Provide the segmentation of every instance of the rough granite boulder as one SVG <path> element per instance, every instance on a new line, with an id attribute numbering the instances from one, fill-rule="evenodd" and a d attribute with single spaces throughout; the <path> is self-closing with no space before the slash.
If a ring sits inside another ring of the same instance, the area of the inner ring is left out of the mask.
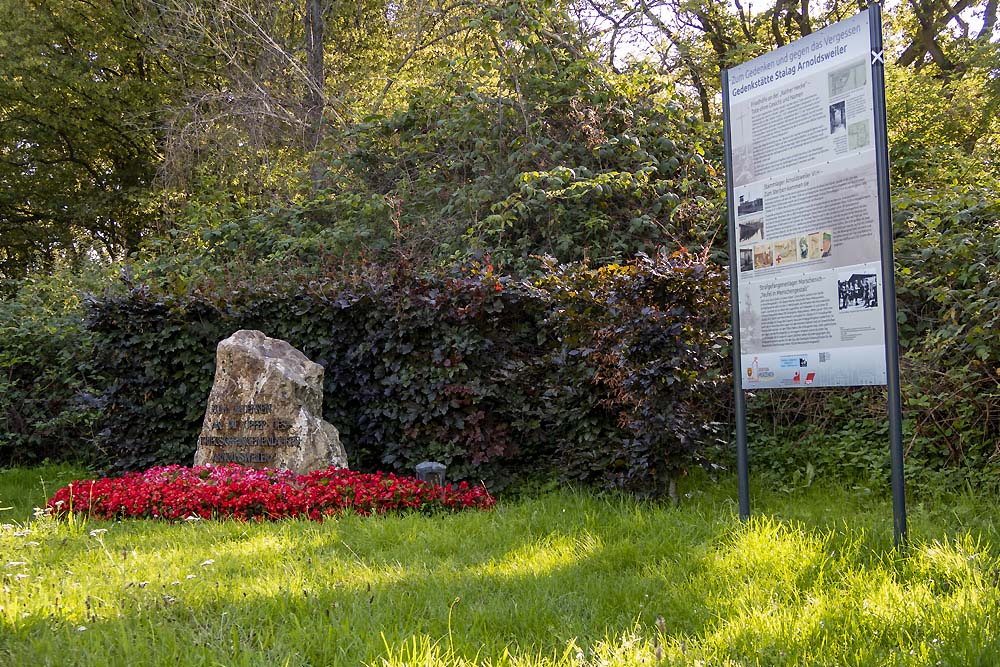
<path id="1" fill-rule="evenodd" d="M 218 344 L 215 376 L 194 461 L 195 466 L 235 463 L 252 467 L 285 469 L 300 473 L 335 466 L 347 468 L 347 459 L 336 428 L 322 419 L 323 385 L 324 369 L 285 341 L 268 337 L 260 331 L 240 330 Z"/>

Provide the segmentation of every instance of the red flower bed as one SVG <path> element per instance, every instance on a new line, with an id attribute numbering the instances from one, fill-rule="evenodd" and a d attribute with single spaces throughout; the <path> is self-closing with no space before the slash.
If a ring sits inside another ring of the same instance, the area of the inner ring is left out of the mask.
<path id="1" fill-rule="evenodd" d="M 177 465 L 152 468 L 142 473 L 133 473 L 120 477 L 75 482 L 57 491 L 47 504 L 58 517 L 74 513 L 104 519 L 129 517 L 174 519 L 199 518 L 274 519 L 299 516 L 315 519 L 350 511 L 365 515 L 398 511 L 456 511 L 464 509 L 489 509 L 496 503 L 484 487 L 470 487 L 465 481 L 458 485 L 434 486 L 413 478 L 361 473 L 335 468 L 298 475 L 288 471 L 248 468 L 236 465 L 188 468 Z"/>

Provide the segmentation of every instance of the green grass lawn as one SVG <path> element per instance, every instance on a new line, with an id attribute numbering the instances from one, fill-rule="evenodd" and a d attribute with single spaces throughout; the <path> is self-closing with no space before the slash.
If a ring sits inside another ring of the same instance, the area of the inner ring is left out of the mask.
<path id="1" fill-rule="evenodd" d="M 754 521 L 742 525 L 735 514 L 735 481 L 687 483 L 689 495 L 679 508 L 566 490 L 500 505 L 494 512 L 435 516 L 345 517 L 320 523 L 297 520 L 263 524 L 234 522 L 66 521 L 32 517 L 32 508 L 80 471 L 51 468 L 0 472 L 0 508 L 0 523 L 0 666 L 83 665 L 564 665 L 568 667 L 630 665 L 1000 665 L 1000 570 L 994 502 L 965 497 L 910 502 L 911 547 L 904 553 L 892 550 L 891 506 L 884 494 L 826 486 L 785 494 L 756 489 Z"/>

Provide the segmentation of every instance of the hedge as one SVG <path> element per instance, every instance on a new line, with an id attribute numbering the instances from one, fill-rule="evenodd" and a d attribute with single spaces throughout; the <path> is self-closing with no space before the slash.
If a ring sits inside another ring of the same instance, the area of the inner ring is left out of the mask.
<path id="1" fill-rule="evenodd" d="M 191 461 L 212 380 L 216 343 L 240 328 L 256 329 L 285 340 L 325 367 L 324 417 L 339 429 L 353 469 L 410 472 L 416 463 L 430 459 L 447 463 L 451 479 L 483 480 L 498 489 L 513 481 L 567 479 L 643 493 L 662 493 L 676 474 L 705 457 L 705 433 L 727 408 L 723 369 L 727 347 L 725 274 L 699 258 L 680 251 L 597 269 L 549 262 L 541 278 L 524 282 L 497 275 L 488 263 L 450 275 L 418 276 L 404 267 L 376 268 L 348 277 L 205 285 L 178 296 L 134 285 L 89 299 L 87 326 L 94 338 L 92 374 L 110 379 L 93 401 L 100 408 L 98 449 L 112 470 L 131 470 Z"/>

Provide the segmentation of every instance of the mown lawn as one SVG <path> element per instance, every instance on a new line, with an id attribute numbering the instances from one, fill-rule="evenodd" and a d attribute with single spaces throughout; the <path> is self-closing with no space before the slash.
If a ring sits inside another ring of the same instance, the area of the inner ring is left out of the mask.
<path id="1" fill-rule="evenodd" d="M 1000 568 L 994 501 L 967 497 L 910 500 L 911 546 L 906 552 L 892 550 L 891 509 L 885 493 L 820 485 L 788 494 L 755 489 L 755 520 L 742 525 L 735 515 L 735 481 L 687 483 L 690 496 L 678 507 L 563 490 L 520 501 L 502 501 L 494 512 L 433 516 L 343 517 L 327 522 L 289 521 L 262 524 L 233 522 L 65 521 L 32 517 L 31 508 L 80 471 L 52 468 L 0 472 L 0 508 L 0 523 L 0 666 L 26 665 L 567 665 L 977 665 L 1000 665 Z"/>

